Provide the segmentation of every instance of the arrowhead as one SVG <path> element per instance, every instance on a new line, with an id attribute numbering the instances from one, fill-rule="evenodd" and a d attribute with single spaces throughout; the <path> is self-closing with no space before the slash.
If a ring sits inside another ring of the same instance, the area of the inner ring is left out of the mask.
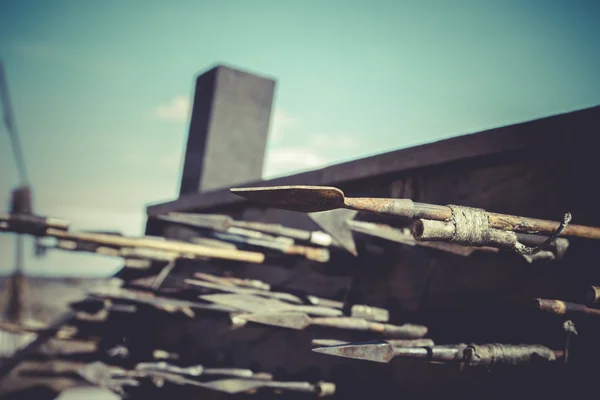
<path id="1" fill-rule="evenodd" d="M 358 212 L 356 211 L 344 209 L 338 209 L 327 211 L 310 213 L 309 216 L 321 229 L 330 235 L 345 249 L 355 256 L 358 255 L 353 235 L 347 221 L 352 220 Z"/>
<path id="2" fill-rule="evenodd" d="M 314 352 L 339 357 L 357 359 L 383 363 L 388 363 L 393 357 L 393 348 L 389 343 L 383 342 L 371 342 L 369 343 L 361 343 L 345 344 L 336 346 L 320 347 L 311 350 Z"/>
<path id="3" fill-rule="evenodd" d="M 233 193 L 252 201 L 276 208 L 293 211 L 304 212 L 312 212 L 325 211 L 344 207 L 344 194 L 339 188 L 320 186 L 282 186 L 278 187 L 265 187 L 233 188 L 229 190 Z"/>
<path id="4" fill-rule="evenodd" d="M 249 321 L 261 324 L 300 330 L 304 329 L 309 326 L 311 321 L 307 314 L 302 313 L 284 312 L 278 313 L 258 313 L 245 316 L 243 318 Z"/>
<path id="5" fill-rule="evenodd" d="M 264 386 L 264 382 L 259 380 L 230 379 L 229 379 L 219 380 L 210 382 L 202 383 L 202 386 L 209 389 L 227 393 L 232 394 L 244 392 L 263 386 Z"/>

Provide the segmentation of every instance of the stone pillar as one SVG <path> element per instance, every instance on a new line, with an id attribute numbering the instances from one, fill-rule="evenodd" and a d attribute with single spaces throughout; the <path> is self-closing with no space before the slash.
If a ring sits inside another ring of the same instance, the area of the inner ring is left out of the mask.
<path id="1" fill-rule="evenodd" d="M 180 188 L 180 196 L 185 194 L 209 191 L 260 180 L 262 176 L 263 164 L 276 81 L 222 65 L 218 65 L 197 77 L 196 88 Z"/>

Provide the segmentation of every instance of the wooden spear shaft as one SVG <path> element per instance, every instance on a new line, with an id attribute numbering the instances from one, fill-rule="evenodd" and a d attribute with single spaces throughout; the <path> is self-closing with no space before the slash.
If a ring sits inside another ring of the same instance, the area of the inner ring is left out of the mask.
<path id="1" fill-rule="evenodd" d="M 451 207 L 414 202 L 408 199 L 350 198 L 344 198 L 345 207 L 353 210 L 414 219 L 425 219 L 445 221 L 452 217 Z M 526 233 L 541 233 L 552 234 L 560 227 L 560 222 L 510 215 L 487 212 L 491 227 L 502 230 Z M 568 224 L 560 236 L 600 239 L 600 228 L 573 224 Z"/>
<path id="2" fill-rule="evenodd" d="M 187 254 L 199 257 L 216 258 L 246 262 L 256 263 L 260 263 L 264 262 L 265 257 L 263 253 L 238 250 L 214 248 L 189 243 L 164 240 L 155 240 L 143 238 L 134 238 L 112 235 L 92 233 L 84 233 L 80 232 L 76 233 L 57 229 L 47 229 L 45 235 L 56 238 L 91 242 L 102 245 L 109 246 L 141 248 L 146 248 L 172 252 L 180 254 Z"/>
<path id="3" fill-rule="evenodd" d="M 231 192 L 250 200 L 281 209 L 303 212 L 318 212 L 344 208 L 362 212 L 413 219 L 424 219 L 440 221 L 446 221 L 453 217 L 452 209 L 448 206 L 443 206 L 414 202 L 409 199 L 377 198 L 357 198 L 345 197 L 344 192 L 335 187 L 319 186 L 280 186 L 271 187 L 231 188 Z M 491 227 L 501 230 L 528 233 L 554 234 L 561 225 L 559 222 L 495 213 L 486 212 Z M 600 239 L 600 228 L 572 224 L 568 224 L 559 236 L 564 236 Z"/>

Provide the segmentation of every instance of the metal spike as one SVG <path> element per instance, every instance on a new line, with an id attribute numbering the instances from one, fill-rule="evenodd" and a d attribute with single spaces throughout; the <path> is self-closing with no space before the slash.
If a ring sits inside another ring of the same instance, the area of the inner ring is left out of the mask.
<path id="1" fill-rule="evenodd" d="M 354 218 L 358 212 L 356 211 L 344 209 L 338 209 L 336 210 L 310 213 L 309 216 L 317 225 L 336 240 L 342 247 L 355 256 L 358 255 L 353 235 L 347 222 Z"/>
<path id="2" fill-rule="evenodd" d="M 209 282 L 205 282 L 191 279 L 185 279 L 184 283 L 195 286 L 227 292 L 231 293 L 253 295 L 281 300 L 296 304 L 303 304 L 302 299 L 289 293 L 265 291 L 257 289 L 246 288 L 242 288 L 234 286 L 229 286 L 221 284 Z"/>
<path id="3" fill-rule="evenodd" d="M 344 314 L 341 310 L 324 307 L 301 305 L 295 305 L 272 299 L 267 299 L 255 296 L 239 294 L 213 294 L 200 296 L 201 299 L 234 308 L 242 311 L 251 313 L 292 312 L 300 312 L 312 315 L 336 317 Z"/>
<path id="4" fill-rule="evenodd" d="M 230 189 L 231 192 L 255 202 L 286 210 L 304 212 L 316 212 L 332 210 L 333 209 L 344 208 L 344 193 L 339 189 L 333 187 L 317 186 L 283 186 L 279 187 L 268 187 L 234 188 Z"/>
<path id="5" fill-rule="evenodd" d="M 261 324 L 286 328 L 291 329 L 302 330 L 306 328 L 311 324 L 311 320 L 308 315 L 303 313 L 282 312 L 280 313 L 256 313 L 243 316 L 245 320 Z"/>
<path id="6" fill-rule="evenodd" d="M 387 363 L 391 361 L 394 357 L 394 350 L 392 345 L 386 342 L 367 342 L 365 343 L 356 343 L 333 346 L 323 347 L 312 349 L 313 352 L 340 357 L 365 360 L 374 362 Z"/>

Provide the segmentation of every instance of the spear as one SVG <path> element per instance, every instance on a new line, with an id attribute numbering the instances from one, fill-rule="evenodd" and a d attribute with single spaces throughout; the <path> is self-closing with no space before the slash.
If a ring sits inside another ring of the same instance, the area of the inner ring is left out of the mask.
<path id="1" fill-rule="evenodd" d="M 583 305 L 559 300 L 548 299 L 544 299 L 538 298 L 536 300 L 539 310 L 551 313 L 558 315 L 563 315 L 582 314 L 600 317 L 600 309 L 590 308 Z"/>
<path id="2" fill-rule="evenodd" d="M 303 301 L 298 297 L 288 293 L 267 291 L 256 289 L 234 287 L 191 279 L 185 279 L 184 283 L 192 286 L 232 293 L 241 294 L 254 295 L 271 298 L 297 304 L 303 304 Z"/>
<path id="3" fill-rule="evenodd" d="M 71 232 L 67 230 L 54 228 L 45 224 L 48 219 L 40 217 L 34 221 L 30 221 L 27 225 L 17 224 L 13 224 L 14 214 L 7 219 L 7 230 L 16 231 L 20 233 L 28 233 L 37 236 L 46 236 L 64 240 L 69 240 L 79 242 L 89 242 L 101 246 L 121 248 L 125 247 L 136 248 L 144 248 L 176 253 L 180 256 L 185 256 L 215 258 L 255 263 L 260 263 L 264 262 L 265 257 L 262 253 L 246 251 L 225 249 L 208 247 L 195 244 L 171 240 L 145 237 L 136 238 L 110 234 L 79 232 Z M 19 216 L 16 220 L 20 222 L 25 217 Z"/>
<path id="4" fill-rule="evenodd" d="M 109 389 L 124 395 L 123 386 L 139 386 L 137 379 L 150 377 L 159 379 L 179 385 L 188 385 L 231 394 L 241 393 L 263 388 L 310 393 L 314 393 L 323 396 L 335 394 L 335 384 L 327 382 L 320 382 L 313 384 L 306 382 L 288 382 L 272 381 L 272 375 L 263 373 L 255 373 L 250 370 L 230 368 L 214 369 L 206 369 L 201 366 L 182 368 L 169 365 L 165 363 L 139 363 L 135 370 L 126 370 L 122 368 L 109 366 L 101 362 L 95 362 L 78 369 L 77 373 L 89 382 Z M 208 374 L 215 375 L 238 376 L 241 378 L 231 378 L 205 382 L 189 378 Z"/>
<path id="5" fill-rule="evenodd" d="M 284 254 L 291 255 L 298 255 L 303 256 L 309 260 L 323 263 L 329 261 L 329 251 L 324 248 L 317 248 L 313 247 L 296 245 L 287 243 L 283 243 L 279 241 L 249 238 L 230 234 L 214 233 L 213 235 L 218 239 L 231 242 L 244 244 L 278 251 Z"/>
<path id="6" fill-rule="evenodd" d="M 268 234 L 290 238 L 309 242 L 321 246 L 329 247 L 333 244 L 331 236 L 322 231 L 308 231 L 287 227 L 277 224 L 247 221 L 237 221 L 226 215 L 214 214 L 202 214 L 180 213 L 172 212 L 165 216 L 157 216 L 158 219 L 189 226 L 206 228 L 221 231 L 226 231 L 231 228 L 238 228 L 256 231 Z"/>
<path id="7" fill-rule="evenodd" d="M 420 339 L 390 339 L 382 341 L 396 347 L 431 347 L 435 345 L 434 340 L 426 338 L 422 338 Z M 320 346 L 327 347 L 332 346 L 349 345 L 353 343 L 340 340 L 332 339 L 313 339 L 311 343 L 314 346 Z"/>
<path id="8" fill-rule="evenodd" d="M 412 219 L 421 219 L 437 221 L 449 221 L 454 215 L 451 206 L 445 206 L 414 202 L 409 199 L 377 198 L 355 198 L 345 197 L 344 192 L 335 187 L 319 186 L 282 186 L 273 187 L 232 188 L 230 192 L 256 202 L 282 209 L 309 213 L 343 208 L 382 215 Z M 500 230 L 527 233 L 543 233 L 552 235 L 561 227 L 561 223 L 552 221 L 495 213 L 486 212 L 487 218 L 491 227 Z M 562 231 L 561 236 L 600 239 L 600 228 L 573 224 L 569 224 Z"/>
<path id="9" fill-rule="evenodd" d="M 181 311 L 190 317 L 194 316 L 193 310 L 213 311 L 227 313 L 234 313 L 237 309 L 215 304 L 208 304 L 170 298 L 156 296 L 151 293 L 147 293 L 120 288 L 105 288 L 90 291 L 89 295 L 93 297 L 111 300 L 123 301 L 127 301 L 140 304 L 145 304 L 164 311 L 170 312 Z"/>
<path id="10" fill-rule="evenodd" d="M 272 380 L 272 375 L 265 373 L 256 373 L 250 369 L 232 368 L 206 368 L 201 365 L 197 365 L 188 367 L 180 367 L 172 365 L 163 361 L 161 362 L 145 362 L 137 364 L 135 368 L 136 371 L 146 371 L 150 373 L 155 372 L 161 372 L 194 377 L 205 375 L 222 375 L 241 378 L 246 378 L 264 380 Z"/>
<path id="11" fill-rule="evenodd" d="M 541 360 L 548 361 L 555 361 L 558 353 L 544 346 L 538 345 L 484 344 L 480 345 L 472 344 L 460 344 L 440 346 L 416 347 L 396 347 L 389 343 L 383 342 L 366 342 L 316 348 L 311 350 L 315 352 L 340 357 L 364 360 L 382 363 L 389 363 L 392 359 L 397 357 L 423 360 L 428 361 L 450 363 L 462 363 L 470 367 L 500 365 L 522 365 Z"/>
<path id="12" fill-rule="evenodd" d="M 364 319 L 351 317 L 317 318 L 311 318 L 306 313 L 284 312 L 275 313 L 271 312 L 263 312 L 254 314 L 232 317 L 235 319 L 239 318 L 256 323 L 299 330 L 306 329 L 309 325 L 360 331 L 365 331 L 378 333 L 388 338 L 411 339 L 423 338 L 428 332 L 427 327 L 421 325 L 405 324 L 400 326 L 368 321 Z"/>
<path id="13" fill-rule="evenodd" d="M 342 310 L 325 307 L 304 305 L 289 304 L 275 299 L 268 299 L 250 295 L 234 294 L 213 294 L 200 296 L 201 299 L 214 303 L 219 304 L 245 312 L 252 313 L 275 312 L 292 312 L 303 313 L 328 317 L 334 317 L 343 315 Z"/>
<path id="14" fill-rule="evenodd" d="M 266 291 L 270 291 L 272 287 L 268 284 L 259 280 L 251 279 L 244 279 L 233 277 L 226 277 L 216 276 L 200 272 L 194 273 L 194 277 L 207 281 L 224 285 L 233 286 L 244 287 L 254 289 L 258 289 Z"/>

